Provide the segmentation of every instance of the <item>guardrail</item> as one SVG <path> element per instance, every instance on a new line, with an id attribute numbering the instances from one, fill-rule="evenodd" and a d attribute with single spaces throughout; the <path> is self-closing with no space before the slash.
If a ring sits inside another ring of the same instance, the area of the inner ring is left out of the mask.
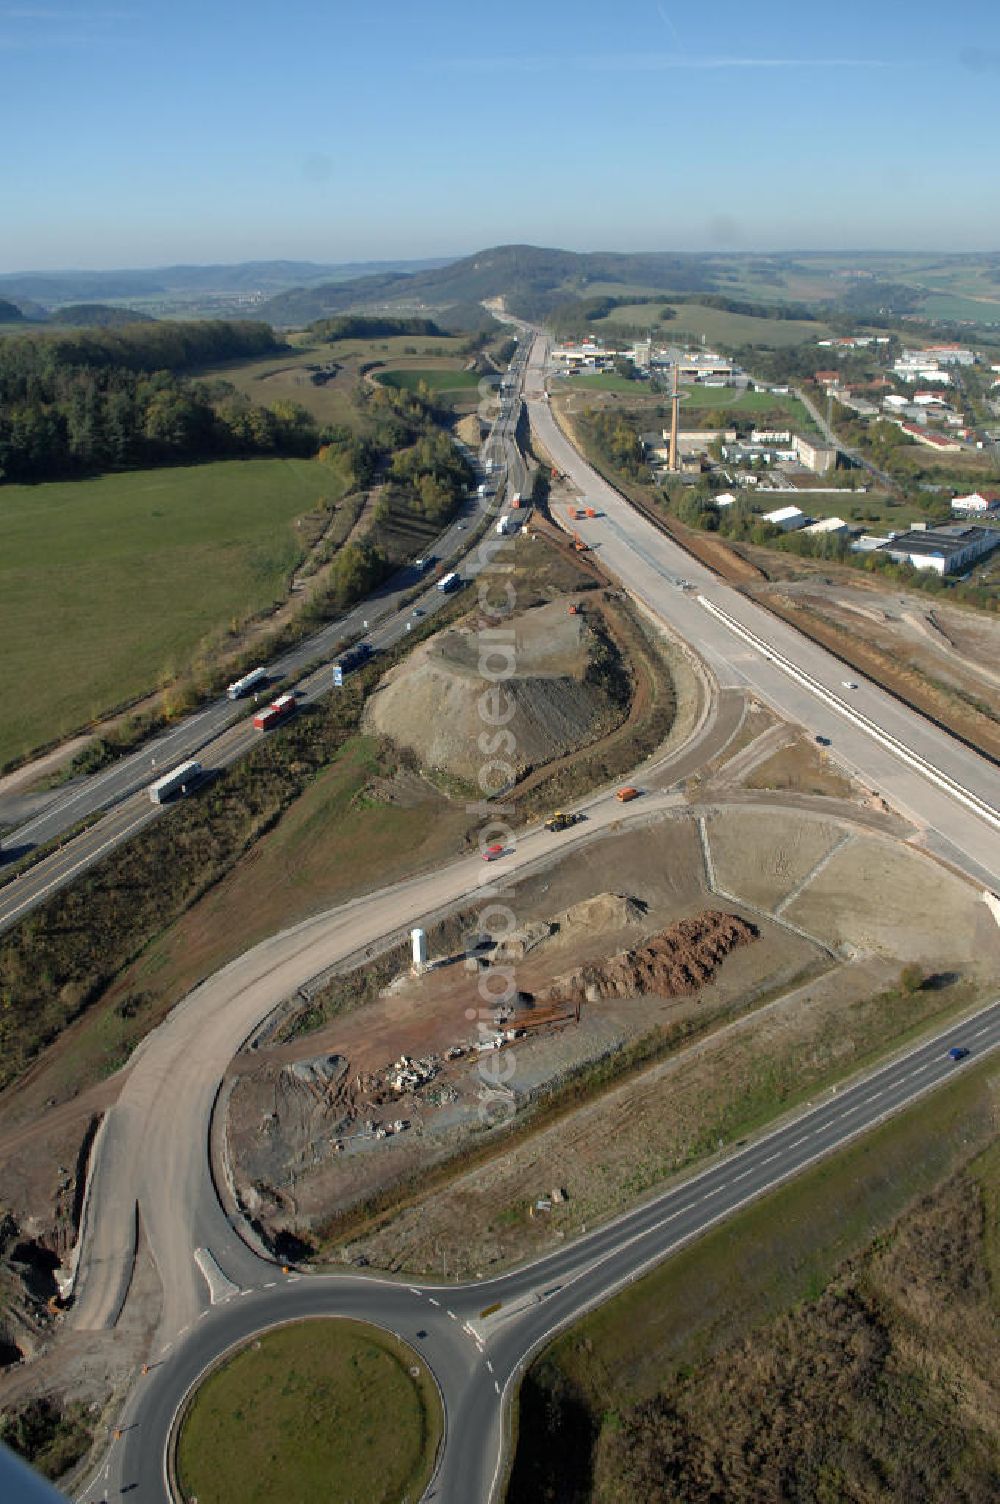
<path id="1" fill-rule="evenodd" d="M 697 598 L 700 604 L 730 630 L 760 652 L 780 669 L 830 707 L 864 731 L 893 754 L 968 808 L 993 828 L 1000 830 L 1000 812 L 936 767 L 927 759 L 915 752 L 865 714 L 853 707 L 795 664 L 776 648 L 705 597 L 699 594 Z"/>

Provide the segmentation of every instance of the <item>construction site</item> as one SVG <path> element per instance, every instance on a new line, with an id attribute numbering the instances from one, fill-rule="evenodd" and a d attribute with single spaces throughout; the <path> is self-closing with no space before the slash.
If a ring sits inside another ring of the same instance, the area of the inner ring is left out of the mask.
<path id="1" fill-rule="evenodd" d="M 513 905 L 521 921 L 514 936 L 472 930 L 418 966 L 403 964 L 374 999 L 304 1036 L 294 1034 L 294 1010 L 274 1033 L 236 1059 L 226 1087 L 226 1149 L 235 1201 L 273 1240 L 292 1237 L 323 1256 L 413 1272 L 475 1273 L 550 1245 L 573 1229 L 622 1208 L 637 1191 L 704 1150 L 714 1122 L 726 1138 L 741 1094 L 780 1074 L 787 1090 L 863 1055 L 880 1030 L 905 1024 L 878 1000 L 895 987 L 902 957 L 920 953 L 941 979 L 938 992 L 906 1001 L 907 1022 L 983 987 L 1000 957 L 996 923 L 967 887 L 900 842 L 900 822 L 846 800 L 808 801 L 796 812 L 762 792 L 753 804 L 698 805 L 596 842 L 517 885 Z M 330 981 L 332 1006 L 350 994 L 351 978 Z M 496 1108 L 498 1079 L 510 1107 Z M 761 756 L 774 745 L 765 731 Z"/>

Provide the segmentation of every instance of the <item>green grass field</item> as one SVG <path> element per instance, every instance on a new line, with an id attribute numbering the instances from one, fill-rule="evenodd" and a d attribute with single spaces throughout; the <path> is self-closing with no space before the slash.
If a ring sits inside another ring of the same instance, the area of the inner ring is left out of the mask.
<path id="1" fill-rule="evenodd" d="M 877 531 L 886 526 L 900 530 L 915 522 L 927 520 L 927 512 L 915 503 L 895 502 L 883 493 L 819 494 L 803 489 L 794 497 L 788 496 L 806 512 L 815 517 L 838 516 L 856 525 L 863 525 L 867 531 Z M 770 503 L 764 510 L 783 503 L 784 496 L 759 497 L 759 504 Z"/>
<path id="2" fill-rule="evenodd" d="M 479 372 L 438 367 L 434 368 L 403 368 L 380 371 L 375 378 L 382 384 L 414 392 L 422 383 L 432 392 L 444 392 L 458 390 L 476 389 L 481 379 Z"/>
<path id="3" fill-rule="evenodd" d="M 343 491 L 336 472 L 312 461 L 261 459 L 108 475 L 93 480 L 0 488 L 0 626 L 8 691 L 0 734 L 0 765 L 77 728 L 184 669 L 208 634 L 263 609 L 283 595 L 288 576 L 301 553 L 295 520 Z"/>
<path id="4" fill-rule="evenodd" d="M 553 387 L 554 391 L 564 390 L 605 391 L 630 394 L 637 396 L 649 395 L 649 390 L 644 382 L 619 376 L 613 373 L 581 374 L 561 380 Z"/>
<path id="5" fill-rule="evenodd" d="M 676 319 L 662 323 L 657 321 L 658 304 L 621 305 L 593 326 L 598 332 L 615 324 L 648 325 L 667 342 L 676 342 L 686 333 L 700 341 L 703 335 L 709 343 L 730 346 L 752 344 L 782 348 L 826 337 L 830 331 L 824 323 L 805 320 L 779 320 L 737 314 L 695 303 L 671 304 L 669 295 L 664 295 L 663 305 L 676 307 Z"/>
<path id="6" fill-rule="evenodd" d="M 925 299 L 920 309 L 921 315 L 929 319 L 955 321 L 966 321 L 984 325 L 1000 326 L 1000 302 L 995 289 L 993 301 L 970 297 L 951 292 L 933 292 Z"/>
<path id="7" fill-rule="evenodd" d="M 346 1320 L 318 1319 L 283 1326 L 250 1343 L 202 1383 L 183 1422 L 177 1449 L 177 1467 L 185 1497 L 203 1504 L 271 1504 L 275 1500 L 345 1504 L 397 1504 L 422 1497 L 433 1466 L 444 1423 L 435 1384 L 416 1354 L 379 1329 Z M 411 1365 L 421 1368 L 416 1378 L 408 1371 Z"/>

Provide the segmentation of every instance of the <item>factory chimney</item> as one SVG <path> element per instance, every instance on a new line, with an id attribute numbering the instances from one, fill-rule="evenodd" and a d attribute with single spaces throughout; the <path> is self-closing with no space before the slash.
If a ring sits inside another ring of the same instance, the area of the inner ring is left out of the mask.
<path id="1" fill-rule="evenodd" d="M 678 469 L 678 446 L 679 404 L 678 380 L 679 370 L 678 364 L 675 360 L 673 371 L 672 418 L 669 451 L 669 472 L 676 473 Z"/>

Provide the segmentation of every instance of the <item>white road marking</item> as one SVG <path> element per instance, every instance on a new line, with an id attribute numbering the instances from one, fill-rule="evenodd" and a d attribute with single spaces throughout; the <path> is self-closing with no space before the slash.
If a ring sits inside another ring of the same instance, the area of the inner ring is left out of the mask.
<path id="1" fill-rule="evenodd" d="M 452 1321 L 457 1321 L 457 1318 L 454 1312 L 448 1309 L 447 1314 Z"/>
<path id="2" fill-rule="evenodd" d="M 421 1291 L 414 1287 L 408 1287 L 411 1294 L 417 1296 L 421 1296 Z"/>
<path id="3" fill-rule="evenodd" d="M 491 1374 L 494 1372 L 493 1367 L 491 1360 L 486 1360 L 486 1365 L 488 1369 Z"/>
<path id="4" fill-rule="evenodd" d="M 433 1297 L 428 1297 L 430 1303 L 436 1307 L 440 1307 L 440 1302 Z"/>
<path id="5" fill-rule="evenodd" d="M 276 1280 L 264 1283 L 263 1289 L 268 1289 L 275 1288 L 277 1284 Z"/>
<path id="6" fill-rule="evenodd" d="M 500 1388 L 499 1384 L 495 1378 L 494 1382 L 494 1386 L 497 1394 L 500 1395 Z"/>
<path id="7" fill-rule="evenodd" d="M 752 1167 L 734 1177 L 734 1181 L 740 1181 L 748 1177 L 752 1172 Z"/>
<path id="8" fill-rule="evenodd" d="M 972 1037 L 977 1038 L 988 1032 L 989 1026 L 985 1026 L 974 1033 Z"/>

